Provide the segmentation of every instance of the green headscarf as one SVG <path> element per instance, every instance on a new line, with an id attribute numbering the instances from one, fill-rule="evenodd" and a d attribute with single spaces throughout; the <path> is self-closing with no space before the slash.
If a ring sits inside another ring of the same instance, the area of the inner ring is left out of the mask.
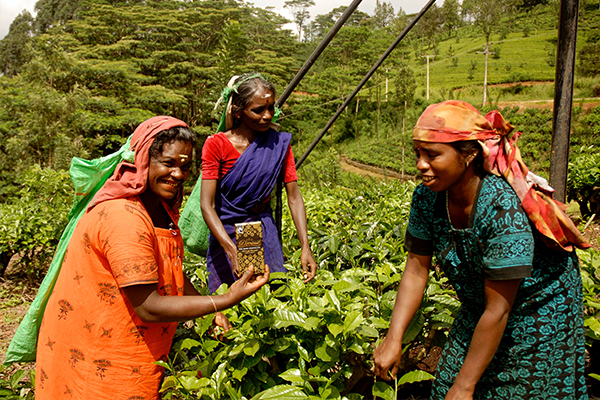
<path id="1" fill-rule="evenodd" d="M 240 85 L 255 78 L 260 78 L 266 81 L 266 79 L 259 73 L 255 73 L 240 77 L 239 75 L 233 76 L 229 81 L 226 87 L 222 90 L 221 95 L 215 106 L 215 110 L 221 102 L 225 102 L 226 106 L 224 110 L 218 127 L 216 132 L 224 132 L 233 128 L 233 120 L 231 111 L 233 96 L 233 92 L 238 93 L 237 91 Z M 277 118 L 281 115 L 281 109 L 276 106 L 275 109 L 275 114 L 272 120 L 272 123 L 276 123 Z"/>

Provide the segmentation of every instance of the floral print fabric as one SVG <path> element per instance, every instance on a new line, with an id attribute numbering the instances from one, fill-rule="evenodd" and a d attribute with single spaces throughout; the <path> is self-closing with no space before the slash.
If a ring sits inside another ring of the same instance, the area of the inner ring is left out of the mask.
<path id="1" fill-rule="evenodd" d="M 415 190 L 406 238 L 406 248 L 415 254 L 434 255 L 455 290 L 462 304 L 443 351 L 433 384 L 431 399 L 443 399 L 451 386 L 465 359 L 475 327 L 485 308 L 484 279 L 508 279 L 523 278 L 512 309 L 505 332 L 495 356 L 477 385 L 473 399 L 587 399 L 584 372 L 585 359 L 581 278 L 576 254 L 548 249 L 531 228 L 517 196 L 503 179 L 488 174 L 482 181 L 467 229 L 453 229 L 447 217 L 445 202 L 445 192 L 435 193 L 421 185 Z"/>
<path id="2" fill-rule="evenodd" d="M 158 294 L 172 296 L 183 295 L 183 274 L 181 266 L 183 246 L 179 230 L 156 229 L 137 196 L 125 199 L 111 200 L 99 204 L 81 218 L 70 242 L 57 283 L 47 305 L 39 336 L 36 372 L 36 399 L 157 399 L 163 369 L 153 363 L 168 356 L 177 323 L 149 323 L 141 321 L 122 292 L 123 287 L 141 284 L 158 284 Z"/>

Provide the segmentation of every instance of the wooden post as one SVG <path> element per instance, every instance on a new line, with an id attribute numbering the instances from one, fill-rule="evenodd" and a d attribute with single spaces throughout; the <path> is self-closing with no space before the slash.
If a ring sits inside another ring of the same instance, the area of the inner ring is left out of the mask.
<path id="1" fill-rule="evenodd" d="M 385 69 L 386 74 L 385 79 L 385 101 L 388 102 L 388 80 L 389 82 L 388 75 L 388 68 Z"/>
<path id="2" fill-rule="evenodd" d="M 483 98 L 482 107 L 484 107 L 486 102 L 487 86 L 487 81 L 488 59 L 488 55 L 491 54 L 496 54 L 494 53 L 489 51 L 489 45 L 492 44 L 491 42 L 486 44 L 484 47 L 484 51 L 480 52 L 476 52 L 476 53 L 481 54 L 485 54 L 485 60 L 484 75 L 483 94 Z"/>
<path id="3" fill-rule="evenodd" d="M 428 101 L 430 97 L 429 94 L 429 81 L 430 83 L 429 76 L 429 61 L 430 57 L 434 59 L 435 55 L 424 55 L 426 56 L 421 56 L 427 58 L 427 86 L 426 97 Z"/>

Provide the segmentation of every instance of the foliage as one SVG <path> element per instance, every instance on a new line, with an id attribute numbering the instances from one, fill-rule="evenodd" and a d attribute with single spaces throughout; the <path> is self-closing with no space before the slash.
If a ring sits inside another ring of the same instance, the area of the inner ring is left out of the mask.
<path id="1" fill-rule="evenodd" d="M 309 228 L 311 245 L 320 268 L 314 283 L 304 285 L 299 267 L 301 253 L 288 210 L 284 218 L 284 252 L 289 255 L 288 274 L 273 274 L 271 283 L 236 307 L 225 312 L 235 328 L 219 340 L 210 328 L 211 318 L 197 319 L 192 329 L 180 328 L 177 339 L 168 361 L 160 363 L 170 372 L 161 389 L 165 398 L 247 399 L 288 398 L 357 398 L 365 380 L 372 383 L 371 356 L 375 345 L 388 327 L 405 258 L 402 246 L 410 196 L 414 185 L 366 181 L 357 190 L 339 186 L 325 186 L 318 190 L 309 190 L 304 193 L 307 211 L 310 215 Z M 420 357 L 425 356 L 431 347 L 443 343 L 445 335 L 434 335 L 439 331 L 444 331 L 451 324 L 459 304 L 453 297 L 454 293 L 434 271 L 420 310 L 408 329 L 405 341 L 408 355 L 412 348 L 422 349 Z M 417 357 L 409 361 L 407 357 L 399 384 L 433 378 L 427 373 L 416 369 Z M 379 383 L 371 389 L 374 396 L 394 390 L 386 384 Z M 201 262 L 185 267 L 190 271 L 205 269 Z M 205 272 L 196 272 L 193 279 L 199 282 L 205 278 Z"/>
<path id="2" fill-rule="evenodd" d="M 293 21 L 296 25 L 298 30 L 298 39 L 300 42 L 303 38 L 302 32 L 303 33 L 304 22 L 309 19 L 310 15 L 308 8 L 315 5 L 314 0 L 286 0 L 285 3 L 284 8 L 289 9 L 293 16 Z"/>
<path id="3" fill-rule="evenodd" d="M 55 248 L 68 221 L 67 217 L 73 199 L 72 188 L 68 173 L 64 171 L 55 171 L 51 169 L 42 169 L 38 164 L 25 172 L 22 178 L 21 187 L 18 193 L 19 200 L 0 204 L 0 251 L 5 257 L 6 262 L 14 253 L 19 255 L 18 262 L 26 267 L 26 272 L 29 278 L 40 278 L 43 274 L 54 253 Z M 4 272 L 5 264 L 0 272 Z"/>
<path id="4" fill-rule="evenodd" d="M 282 28 L 288 21 L 272 12 L 240 3 L 224 1 L 134 1 L 44 0 L 35 4 L 38 11 L 36 19 L 25 13 L 16 18 L 8 36 L 0 41 L 0 66 L 4 74 L 0 81 L 0 197 L 14 195 L 21 172 L 34 164 L 57 169 L 67 169 L 70 156 L 101 156 L 113 149 L 114 137 L 126 138 L 140 122 L 154 115 L 171 115 L 186 121 L 191 127 L 208 128 L 217 121 L 217 112 L 212 110 L 219 93 L 231 75 L 258 69 L 279 84 L 289 81 L 297 62 L 294 57 L 296 44 L 290 31 Z"/>
<path id="5" fill-rule="evenodd" d="M 24 369 L 15 369 L 8 377 L 5 374 L 6 365 L 0 365 L 0 385 L 0 398 L 7 400 L 29 400 L 34 399 L 34 391 L 30 389 L 34 388 L 35 376 L 35 370 L 29 370 L 29 381 L 24 381 L 28 371 Z"/>
<path id="6" fill-rule="evenodd" d="M 33 18 L 29 12 L 25 10 L 21 14 L 17 16 L 10 25 L 8 34 L 0 42 L 0 73 L 9 76 L 13 76 L 19 73 L 24 64 L 30 61 L 31 57 L 31 50 L 29 47 L 31 40 Z"/>
<path id="7" fill-rule="evenodd" d="M 600 44 L 596 43 L 588 43 L 583 46 L 578 51 L 579 55 L 578 59 L 579 61 L 578 70 L 582 75 L 587 76 L 594 76 L 600 74 Z"/>
<path id="8" fill-rule="evenodd" d="M 595 146 L 582 146 L 579 150 L 574 151 L 569 164 L 569 172 L 567 180 L 567 197 L 571 200 L 576 200 L 580 207 L 581 214 L 588 217 L 594 214 L 600 213 L 600 155 Z"/>
<path id="9" fill-rule="evenodd" d="M 579 260 L 580 258 L 583 287 L 584 324 L 586 328 L 586 340 L 588 345 L 600 340 L 600 252 L 593 249 L 585 251 L 578 251 Z"/>

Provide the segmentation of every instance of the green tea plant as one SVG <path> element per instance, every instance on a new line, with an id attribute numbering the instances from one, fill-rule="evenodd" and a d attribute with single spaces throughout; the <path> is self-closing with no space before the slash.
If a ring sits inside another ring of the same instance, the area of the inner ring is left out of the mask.
<path id="1" fill-rule="evenodd" d="M 360 393 L 354 392 L 360 381 L 372 379 L 372 352 L 378 341 L 388 328 L 397 288 L 397 279 L 401 274 L 401 267 L 389 265 L 373 271 L 357 267 L 338 272 L 320 270 L 314 284 L 304 285 L 300 271 L 290 266 L 290 274 L 275 273 L 270 286 L 264 287 L 237 307 L 224 312 L 236 328 L 225 334 L 223 340 L 217 340 L 211 327 L 212 316 L 196 320 L 193 329 L 181 328 L 168 361 L 158 363 L 170 372 L 161 389 L 164 398 L 248 399 L 287 398 L 361 398 Z M 420 311 L 411 324 L 406 334 L 407 351 L 427 341 L 434 330 L 445 328 L 453 320 L 452 309 L 443 305 L 454 303 L 445 297 L 449 295 L 438 289 L 439 284 L 431 284 Z M 403 383 L 433 378 L 430 374 L 421 371 L 407 375 L 404 369 Z M 382 382 L 371 390 L 386 390 Z"/>
<path id="2" fill-rule="evenodd" d="M 11 256 L 18 254 L 18 264 L 26 267 L 26 275 L 32 278 L 39 278 L 43 273 L 53 255 L 56 246 L 67 221 L 68 213 L 73 201 L 73 191 L 68 172 L 46 168 L 42 168 L 38 165 L 34 165 L 23 174 L 21 188 L 18 193 L 18 197 L 11 202 L 0 204 L 0 252 L 4 261 L 0 267 L 0 275 L 2 275 Z"/>
<path id="3" fill-rule="evenodd" d="M 574 200 L 579 204 L 582 215 L 587 217 L 600 212 L 600 153 L 596 147 L 592 146 L 583 146 L 578 149 L 574 149 L 569 164 L 569 171 L 567 181 L 567 196 L 570 200 Z"/>
<path id="4" fill-rule="evenodd" d="M 600 252 L 591 249 L 587 251 L 578 251 L 578 256 L 580 260 L 583 286 L 584 312 L 584 322 L 586 329 L 586 338 L 589 345 L 596 341 L 600 340 Z"/>
<path id="5" fill-rule="evenodd" d="M 593 352 L 597 350 L 600 343 L 600 252 L 593 249 L 585 251 L 578 251 L 578 256 L 580 261 L 583 289 L 584 323 L 585 327 L 586 343 L 590 351 Z M 592 355 L 589 369 L 590 373 L 588 375 L 595 380 L 600 381 L 600 374 L 595 372 L 600 372 L 600 367 L 596 358 Z"/>
<path id="6" fill-rule="evenodd" d="M 403 235 L 407 220 L 413 184 L 367 180 L 354 189 L 326 184 L 318 190 L 303 189 L 309 221 L 309 238 L 320 269 L 313 283 L 303 284 L 300 266 L 300 250 L 288 210 L 284 215 L 283 234 L 289 274 L 274 273 L 270 283 L 238 306 L 224 312 L 235 328 L 228 333 L 216 335 L 211 325 L 212 317 L 196 320 L 191 328 L 180 326 L 169 359 L 159 364 L 166 368 L 168 374 L 161 389 L 163 397 L 169 399 L 201 398 L 206 399 L 358 399 L 366 395 L 392 399 L 398 389 L 383 382 L 373 382 L 372 352 L 387 331 L 406 257 L 403 247 Z M 397 385 L 434 378 L 426 371 L 420 371 L 416 364 L 428 355 L 432 347 L 444 344 L 447 330 L 454 320 L 459 304 L 447 282 L 434 269 L 420 309 L 406 332 L 402 366 Z M 186 257 L 186 271 L 203 293 L 205 289 L 206 274 L 203 260 Z"/>
<path id="7" fill-rule="evenodd" d="M 27 400 L 34 399 L 34 392 L 32 389 L 35 384 L 35 370 L 29 370 L 29 381 L 23 381 L 27 374 L 27 371 L 23 369 L 18 369 L 14 371 L 9 375 L 5 375 L 6 365 L 0 365 L 0 398 L 7 400 Z"/>

